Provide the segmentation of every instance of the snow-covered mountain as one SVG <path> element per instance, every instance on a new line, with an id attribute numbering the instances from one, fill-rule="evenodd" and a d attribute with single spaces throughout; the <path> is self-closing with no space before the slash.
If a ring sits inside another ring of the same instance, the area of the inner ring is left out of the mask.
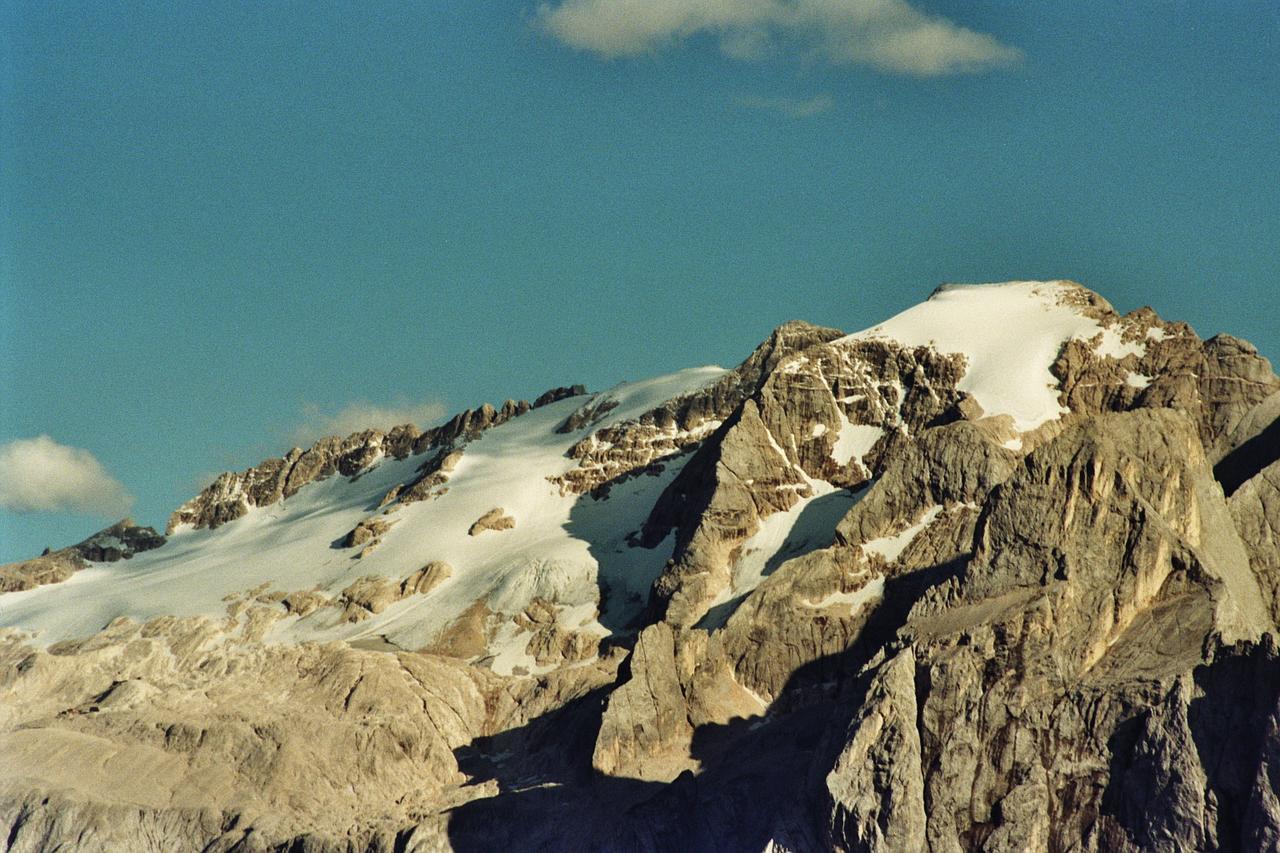
<path id="1" fill-rule="evenodd" d="M 0 811 L 19 850 L 73 837 L 104 850 L 152 839 L 167 849 L 267 849 L 308 838 L 309 849 L 567 849 L 1156 849 L 1280 843 L 1280 804 L 1269 782 L 1280 767 L 1280 668 L 1272 636 L 1280 613 L 1280 380 L 1250 345 L 1225 335 L 1206 340 L 1144 308 L 1121 317 L 1096 293 L 1062 281 L 945 286 L 917 306 L 854 335 L 803 323 L 783 324 L 737 368 L 700 367 L 595 393 L 557 388 L 537 400 L 469 410 L 426 432 L 412 425 L 330 439 L 221 478 L 174 513 L 165 537 L 124 523 L 64 550 L 0 569 L 3 693 L 0 762 L 19 769 L 0 790 Z M 1230 741 L 1245 713 L 1251 735 Z"/>

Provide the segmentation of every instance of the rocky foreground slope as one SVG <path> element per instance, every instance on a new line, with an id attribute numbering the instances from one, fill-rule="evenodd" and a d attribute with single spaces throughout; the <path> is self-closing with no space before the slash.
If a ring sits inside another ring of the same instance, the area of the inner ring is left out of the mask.
<path id="1" fill-rule="evenodd" d="M 927 302 L 856 335 L 797 322 L 781 326 L 733 371 L 709 367 L 587 395 L 580 387 L 465 413 L 426 433 L 411 425 L 328 440 L 219 480 L 175 512 L 166 535 L 122 524 L 76 547 L 1 569 L 0 733 L 0 826 L 12 850 L 1231 850 L 1280 850 L 1280 379 L 1248 343 L 1223 335 L 1206 340 L 1145 308 L 1120 317 L 1101 297 L 1067 281 L 940 288 Z"/>

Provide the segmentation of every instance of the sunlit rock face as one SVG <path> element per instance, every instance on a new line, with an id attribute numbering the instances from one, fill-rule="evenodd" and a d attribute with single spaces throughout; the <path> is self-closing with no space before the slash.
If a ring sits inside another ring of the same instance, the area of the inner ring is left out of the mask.
<path id="1" fill-rule="evenodd" d="M 0 823 L 11 850 L 161 850 L 1265 850 L 1280 847 L 1280 379 L 1248 343 L 1224 335 L 1207 340 L 1145 308 L 1120 317 L 1102 297 L 1068 281 L 944 287 L 910 310 L 855 334 L 793 321 L 779 327 L 735 369 L 695 368 L 594 393 L 564 386 L 529 402 L 470 408 L 443 424 L 331 438 L 218 480 L 174 513 L 166 538 L 125 521 L 72 547 L 0 569 Z"/>

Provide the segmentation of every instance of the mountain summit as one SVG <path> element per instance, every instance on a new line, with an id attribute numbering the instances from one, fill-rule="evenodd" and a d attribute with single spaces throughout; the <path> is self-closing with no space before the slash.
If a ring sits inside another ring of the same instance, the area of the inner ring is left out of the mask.
<path id="1" fill-rule="evenodd" d="M 0 569 L 0 767 L 0 822 L 13 848 L 260 850 L 1230 850 L 1280 847 L 1280 658 L 1280 379 L 1250 344 L 1223 334 L 1207 340 L 1145 308 L 1120 316 L 1102 297 L 1069 281 L 941 286 L 927 301 L 855 335 L 796 321 L 781 325 L 736 368 L 701 367 L 592 394 L 577 386 L 469 411 L 425 432 L 412 425 L 330 438 L 218 479 L 174 512 L 164 535 L 123 522 L 72 547 Z"/>

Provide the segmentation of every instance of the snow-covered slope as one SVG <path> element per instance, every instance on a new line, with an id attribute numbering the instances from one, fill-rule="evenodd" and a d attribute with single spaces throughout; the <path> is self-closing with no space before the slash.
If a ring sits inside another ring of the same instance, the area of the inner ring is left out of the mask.
<path id="1" fill-rule="evenodd" d="M 324 608 L 304 618 L 290 617 L 274 626 L 270 639 L 353 639 L 381 635 L 409 649 L 425 645 L 434 633 L 481 597 L 488 598 L 490 609 L 521 608 L 535 595 L 567 606 L 586 605 L 589 622 L 602 581 L 614 591 L 611 601 L 631 601 L 637 610 L 671 548 L 628 548 L 623 537 L 639 527 L 657 495 L 679 468 L 674 464 L 660 477 L 640 477 L 614 489 L 607 501 L 562 494 L 549 480 L 575 464 L 565 454 L 584 432 L 557 434 L 556 427 L 584 401 L 580 396 L 545 406 L 486 432 L 468 444 L 443 497 L 404 506 L 387 518 L 393 524 L 378 547 L 358 559 L 353 549 L 337 547 L 348 531 L 374 510 L 390 487 L 411 478 L 422 458 L 383 459 L 353 479 L 337 476 L 305 486 L 298 494 L 210 531 L 180 527 L 163 547 L 124 561 L 92 565 L 65 583 L 9 594 L 0 601 L 0 625 L 30 629 L 41 644 L 92 634 L 119 616 L 142 620 L 159 615 L 225 617 L 228 598 L 268 585 L 266 591 L 320 590 L 334 596 L 363 574 L 402 578 L 433 559 L 450 563 L 455 574 L 429 596 L 411 596 L 357 625 L 341 621 L 338 609 Z M 635 418 L 661 402 L 701 388 L 724 374 L 722 368 L 706 367 L 619 386 L 601 395 L 617 403 L 592 429 Z M 467 535 L 471 524 L 497 506 L 515 519 L 515 529 Z M 604 613 L 603 622 L 628 618 L 626 613 Z"/>
<path id="2" fill-rule="evenodd" d="M 1019 431 L 1027 431 L 1059 416 L 1064 410 L 1057 400 L 1056 381 L 1049 369 L 1065 342 L 1072 339 L 1089 339 L 1105 331 L 1099 322 L 1065 296 L 1080 288 L 1068 282 L 1021 282 L 981 285 L 944 285 L 925 301 L 873 327 L 844 339 L 886 338 L 907 345 L 928 345 L 943 353 L 961 353 L 967 360 L 967 370 L 958 388 L 973 395 L 988 415 L 1008 414 Z M 1105 355 L 1122 356 L 1125 347 L 1114 334 L 1105 336 L 1100 347 L 1109 349 Z"/>

